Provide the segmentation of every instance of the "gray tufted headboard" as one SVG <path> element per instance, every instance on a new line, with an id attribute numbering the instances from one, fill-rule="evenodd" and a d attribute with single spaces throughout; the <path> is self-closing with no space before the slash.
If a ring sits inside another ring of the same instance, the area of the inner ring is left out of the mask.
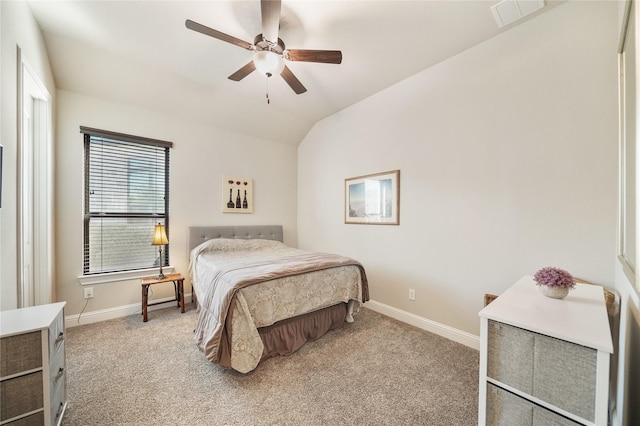
<path id="1" fill-rule="evenodd" d="M 248 225 L 244 226 L 199 226 L 189 227 L 189 253 L 200 244 L 210 239 L 219 238 L 244 239 L 263 239 L 283 241 L 283 229 L 282 225 Z"/>

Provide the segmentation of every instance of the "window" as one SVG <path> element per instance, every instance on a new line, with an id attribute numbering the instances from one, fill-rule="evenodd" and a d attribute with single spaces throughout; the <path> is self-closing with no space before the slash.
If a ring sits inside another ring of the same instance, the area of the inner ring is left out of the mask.
<path id="1" fill-rule="evenodd" d="M 169 236 L 169 160 L 172 143 L 107 131 L 81 127 L 81 131 L 84 135 L 85 164 L 84 183 L 84 275 L 145 269 L 169 264 L 169 247 L 163 247 L 162 259 L 158 259 L 158 247 L 151 245 L 155 225 L 159 223 L 164 225 Z"/>

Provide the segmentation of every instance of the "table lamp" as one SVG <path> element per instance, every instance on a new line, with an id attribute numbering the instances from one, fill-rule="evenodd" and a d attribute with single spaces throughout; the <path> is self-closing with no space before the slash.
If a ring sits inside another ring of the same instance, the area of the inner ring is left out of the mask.
<path id="1" fill-rule="evenodd" d="M 163 245 L 168 244 L 168 240 L 165 226 L 158 223 L 155 227 L 153 240 L 151 245 L 157 245 L 159 253 L 159 266 L 160 264 L 159 274 L 156 278 L 160 279 L 166 278 L 162 270 L 163 263 L 162 254 L 162 249 Z"/>

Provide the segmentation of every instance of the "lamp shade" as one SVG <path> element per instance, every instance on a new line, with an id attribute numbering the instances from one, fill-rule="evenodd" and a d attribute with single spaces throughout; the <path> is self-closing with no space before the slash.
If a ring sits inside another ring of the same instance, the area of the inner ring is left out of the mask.
<path id="1" fill-rule="evenodd" d="M 169 243 L 168 240 L 165 226 L 158 223 L 155 227 L 153 241 L 152 240 L 152 245 L 165 245 Z"/>
<path id="2" fill-rule="evenodd" d="M 257 51 L 254 55 L 253 61 L 256 68 L 259 72 L 269 77 L 273 75 L 279 75 L 282 71 L 284 67 L 284 62 L 281 56 L 271 51 L 263 50 L 265 51 Z"/>

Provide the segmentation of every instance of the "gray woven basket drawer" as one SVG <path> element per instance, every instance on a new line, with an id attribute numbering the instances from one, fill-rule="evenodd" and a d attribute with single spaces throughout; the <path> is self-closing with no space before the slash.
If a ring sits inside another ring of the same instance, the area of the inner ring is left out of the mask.
<path id="1" fill-rule="evenodd" d="M 33 373 L 2 381 L 0 387 L 2 412 L 0 414 L 0 420 L 6 420 L 28 412 L 43 408 L 44 404 L 42 380 L 43 380 L 43 372 L 39 371 Z"/>
<path id="2" fill-rule="evenodd" d="M 555 413 L 490 383 L 487 383 L 487 426 L 574 426 L 580 424 Z"/>
<path id="3" fill-rule="evenodd" d="M 39 330 L 34 332 L 1 338 L 0 341 L 0 377 L 5 377 L 25 371 L 36 369 L 42 367 L 42 347 L 41 342 L 42 334 Z"/>
<path id="4" fill-rule="evenodd" d="M 495 321 L 488 321 L 488 345 L 487 376 L 493 379 L 564 410 L 575 414 L 592 422 L 595 417 L 595 406 L 597 350 L 529 331 Z"/>

